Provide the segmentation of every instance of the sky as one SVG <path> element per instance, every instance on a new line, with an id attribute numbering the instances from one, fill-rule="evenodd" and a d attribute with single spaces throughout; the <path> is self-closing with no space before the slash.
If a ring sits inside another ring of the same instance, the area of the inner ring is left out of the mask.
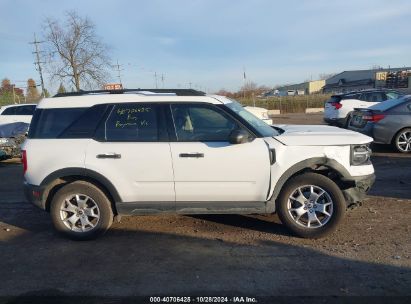
<path id="1" fill-rule="evenodd" d="M 39 76 L 34 65 L 33 46 L 29 44 L 35 32 L 41 39 L 45 17 L 51 17 L 62 21 L 67 10 L 76 10 L 80 16 L 88 17 L 93 21 L 100 39 L 110 47 L 110 57 L 114 63 L 118 60 L 122 70 L 121 74 L 123 85 L 128 88 L 154 88 L 156 72 L 158 87 L 175 88 L 192 88 L 213 92 L 222 89 L 237 91 L 244 83 L 243 74 L 245 70 L 246 80 L 271 87 L 276 85 L 302 82 L 308 79 L 316 80 L 321 73 L 337 73 L 345 70 L 366 69 L 376 65 L 396 67 L 411 66 L 411 1 L 407 0 L 309 0 L 150 0 L 69 0 L 0 0 L 0 78 L 8 78 L 22 88 L 28 78 L 34 78 L 39 84 Z M 46 86 L 53 94 L 60 83 L 51 82 L 46 74 Z M 111 82 L 118 82 L 117 73 L 113 67 Z"/>

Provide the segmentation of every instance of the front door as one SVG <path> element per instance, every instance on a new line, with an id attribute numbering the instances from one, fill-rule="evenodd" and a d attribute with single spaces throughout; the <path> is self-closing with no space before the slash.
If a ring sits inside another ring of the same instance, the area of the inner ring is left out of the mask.
<path id="1" fill-rule="evenodd" d="M 173 163 L 177 208 L 180 201 L 193 203 L 210 202 L 224 203 L 233 202 L 265 202 L 269 185 L 270 173 L 269 151 L 262 138 L 255 138 L 249 142 L 241 144 L 229 144 L 229 135 L 234 129 L 242 128 L 238 122 L 216 106 L 207 104 L 191 103 L 193 104 L 172 104 L 170 108 L 177 141 L 170 143 Z"/>

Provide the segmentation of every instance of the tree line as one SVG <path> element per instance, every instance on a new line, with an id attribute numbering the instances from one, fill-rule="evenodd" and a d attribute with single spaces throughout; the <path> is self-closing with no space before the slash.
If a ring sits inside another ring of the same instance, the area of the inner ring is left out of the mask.
<path id="1" fill-rule="evenodd" d="M 38 102 L 41 98 L 41 96 L 37 87 L 35 80 L 31 78 L 27 80 L 26 86 L 24 88 L 18 87 L 14 84 L 7 78 L 5 78 L 1 81 L 0 92 L 0 104 L 25 103 L 34 103 Z M 44 92 L 47 94 L 49 92 Z"/>
<path id="2" fill-rule="evenodd" d="M 223 89 L 218 90 L 220 91 L 215 92 L 215 94 L 229 97 L 234 98 L 252 98 L 261 96 L 265 93 L 271 90 L 272 88 L 262 85 L 257 85 L 256 83 L 249 81 L 244 84 L 239 90 L 235 91 L 230 91 Z"/>

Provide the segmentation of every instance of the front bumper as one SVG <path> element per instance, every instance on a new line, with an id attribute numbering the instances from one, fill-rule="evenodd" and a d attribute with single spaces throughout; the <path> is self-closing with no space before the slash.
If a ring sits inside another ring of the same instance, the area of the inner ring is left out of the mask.
<path id="1" fill-rule="evenodd" d="M 373 137 L 373 124 L 368 122 L 367 124 L 362 127 L 357 127 L 350 125 L 349 124 L 348 129 L 353 131 L 361 133 L 368 136 Z"/>
<path id="2" fill-rule="evenodd" d="M 364 199 L 366 195 L 375 181 L 375 174 L 371 174 L 366 176 L 356 177 L 352 177 L 348 179 L 343 180 L 349 187 L 343 190 L 343 193 L 347 203 L 347 207 L 360 202 Z"/>
<path id="3" fill-rule="evenodd" d="M 40 208 L 44 210 L 46 210 L 46 202 L 44 198 L 44 188 L 40 186 L 31 185 L 26 182 L 24 182 L 24 193 L 27 200 L 31 203 Z"/>

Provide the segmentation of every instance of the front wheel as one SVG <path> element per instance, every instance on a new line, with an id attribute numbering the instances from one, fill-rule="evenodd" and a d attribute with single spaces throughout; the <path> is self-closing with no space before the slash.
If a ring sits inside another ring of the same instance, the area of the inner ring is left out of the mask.
<path id="1" fill-rule="evenodd" d="M 111 225 L 113 220 L 113 214 L 110 201 L 101 189 L 90 183 L 83 181 L 76 181 L 63 186 L 55 195 L 51 203 L 50 213 L 56 230 L 68 237 L 75 240 L 88 240 L 93 239 L 107 231 Z"/>
<path id="2" fill-rule="evenodd" d="M 278 214 L 280 219 L 285 226 L 298 236 L 306 238 L 318 238 L 323 237 L 335 230 L 344 216 L 346 208 L 346 203 L 343 194 L 337 185 L 327 177 L 314 173 L 306 173 L 292 178 L 284 185 L 277 202 Z"/>

